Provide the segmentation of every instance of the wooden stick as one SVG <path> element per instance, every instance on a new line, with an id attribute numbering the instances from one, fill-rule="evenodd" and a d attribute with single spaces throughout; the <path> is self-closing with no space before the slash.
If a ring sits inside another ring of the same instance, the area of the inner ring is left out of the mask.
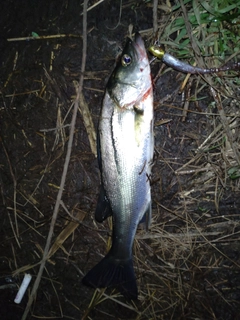
<path id="1" fill-rule="evenodd" d="M 67 37 L 82 38 L 82 35 L 66 34 L 55 34 L 57 35 L 40 36 L 23 37 L 13 38 L 9 38 L 6 40 L 10 42 L 17 41 L 24 41 L 37 40 L 48 39 L 63 38 Z"/>
<path id="2" fill-rule="evenodd" d="M 79 97 L 83 87 L 84 75 L 85 67 L 86 63 L 87 41 L 87 6 L 88 0 L 84 0 L 83 19 L 83 44 L 82 57 L 81 74 L 79 84 L 79 89 L 77 93 L 77 96 L 75 100 L 72 118 L 69 137 L 67 152 L 64 165 L 60 186 L 55 205 L 48 235 L 42 259 L 37 276 L 35 281 L 26 307 L 23 315 L 22 320 L 26 319 L 33 302 L 36 297 L 38 288 L 39 286 L 46 263 L 49 257 L 49 253 L 50 247 L 51 242 L 54 231 L 54 229 L 57 218 L 63 192 L 71 154 L 74 134 L 79 101 Z"/>
<path id="3" fill-rule="evenodd" d="M 88 8 L 87 11 L 88 12 L 93 9 L 93 8 L 97 6 L 105 0 L 99 0 L 99 1 Z M 81 13 L 82 16 L 84 13 Z"/>

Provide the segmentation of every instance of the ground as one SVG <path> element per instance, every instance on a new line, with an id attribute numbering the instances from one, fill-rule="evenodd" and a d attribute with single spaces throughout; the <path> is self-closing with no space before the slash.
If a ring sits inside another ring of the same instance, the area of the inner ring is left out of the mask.
<path id="1" fill-rule="evenodd" d="M 153 217 L 151 229 L 147 232 L 139 228 L 134 245 L 134 266 L 138 279 L 139 301 L 128 302 L 115 291 L 96 291 L 81 284 L 82 276 L 105 255 L 110 234 L 110 220 L 98 225 L 93 218 L 99 190 L 100 178 L 97 160 L 90 145 L 83 114 L 78 112 L 70 161 L 60 208 L 54 230 L 49 257 L 35 298 L 27 318 L 61 319 L 239 319 L 240 309 L 240 272 L 239 211 L 240 203 L 239 174 L 232 180 L 230 169 L 238 173 L 239 129 L 238 115 L 240 95 L 238 87 L 231 96 L 224 96 L 223 105 L 229 128 L 224 125 L 224 115 L 218 116 L 219 109 L 213 102 L 208 85 L 198 93 L 198 102 L 190 102 L 188 111 L 184 119 L 182 111 L 184 96 L 178 93 L 185 75 L 165 67 L 157 77 L 162 64 L 155 60 L 151 65 L 154 82 L 155 150 L 152 178 Z M 56 1 L 6 1 L 2 3 L 0 24 L 1 28 L 0 46 L 1 58 L 0 89 L 0 133 L 1 145 L 0 174 L 1 195 L 0 308 L 1 319 L 21 319 L 37 274 L 49 231 L 63 170 L 69 136 L 69 130 L 76 91 L 75 87 L 81 73 L 82 49 L 82 2 L 70 0 Z M 105 86 L 123 46 L 131 23 L 141 32 L 147 47 L 152 43 L 152 6 L 150 1 L 122 1 L 122 11 L 119 1 L 106 0 L 88 12 L 87 20 L 87 59 L 83 93 L 96 130 Z M 33 276 L 30 288 L 20 304 L 14 304 L 14 299 L 26 271 Z M 194 76 L 189 90 L 196 90 L 200 76 Z M 45 39 L 20 39 L 34 36 L 34 32 Z"/>

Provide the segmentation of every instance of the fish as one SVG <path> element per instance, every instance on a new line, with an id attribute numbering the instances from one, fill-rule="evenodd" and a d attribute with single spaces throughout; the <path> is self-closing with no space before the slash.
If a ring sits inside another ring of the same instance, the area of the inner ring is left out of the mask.
<path id="1" fill-rule="evenodd" d="M 101 187 L 95 214 L 95 218 L 98 222 L 102 222 L 108 217 L 112 216 L 113 226 L 111 248 L 104 258 L 83 277 L 82 284 L 95 288 L 109 287 L 117 289 L 125 298 L 133 300 L 138 298 L 138 289 L 134 270 L 132 249 L 135 236 L 139 223 L 144 222 L 147 230 L 150 224 L 152 212 L 150 180 L 154 146 L 153 123 L 153 92 L 150 65 L 143 40 L 138 32 L 134 37 L 128 39 L 117 64 L 108 81 L 104 95 L 98 128 L 98 159 L 101 176 Z"/>

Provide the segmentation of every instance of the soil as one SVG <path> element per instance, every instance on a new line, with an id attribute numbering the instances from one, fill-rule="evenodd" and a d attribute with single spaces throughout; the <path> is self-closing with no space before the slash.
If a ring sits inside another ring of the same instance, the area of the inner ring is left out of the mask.
<path id="1" fill-rule="evenodd" d="M 240 319 L 240 270 L 239 217 L 240 197 L 239 188 L 223 188 L 218 208 L 213 197 L 214 187 L 205 188 L 208 181 L 202 180 L 200 175 L 176 175 L 176 170 L 189 161 L 196 150 L 209 133 L 210 119 L 200 113 L 208 110 L 210 98 L 207 90 L 200 93 L 198 108 L 191 102 L 189 109 L 197 112 L 188 113 L 185 122 L 181 119 L 182 96 L 177 93 L 185 76 L 175 71 L 167 71 L 154 83 L 155 131 L 155 152 L 152 179 L 153 219 L 152 229 L 147 233 L 156 235 L 161 230 L 162 245 L 140 229 L 134 249 L 136 272 L 139 278 L 140 300 L 133 305 L 118 296 L 119 303 L 107 298 L 93 308 L 89 307 L 94 290 L 81 284 L 82 276 L 106 254 L 106 241 L 110 233 L 108 221 L 98 225 L 93 218 L 99 192 L 100 178 L 97 160 L 91 149 L 81 113 L 78 114 L 71 158 L 62 200 L 66 210 L 61 206 L 54 232 L 53 243 L 70 222 L 73 231 L 47 263 L 37 295 L 28 318 L 59 319 L 171 319 L 200 319 Z M 32 286 L 39 269 L 39 264 L 45 245 L 62 174 L 67 147 L 72 110 L 71 106 L 76 94 L 74 81 L 79 81 L 82 55 L 82 2 L 71 0 L 55 1 L 5 0 L 1 5 L 0 34 L 1 69 L 0 78 L 0 128 L 1 150 L 0 169 L 1 201 L 0 220 L 0 319 L 21 319 L 24 312 Z M 116 58 L 124 45 L 130 23 L 140 30 L 152 29 L 152 8 L 148 1 L 122 1 L 122 10 L 120 18 L 120 1 L 105 0 L 89 12 L 87 25 L 88 33 L 86 73 L 84 79 L 84 93 L 96 130 L 104 91 L 108 79 L 114 67 Z M 31 273 L 33 278 L 29 289 L 20 304 L 15 304 L 14 300 L 25 271 Z M 186 232 L 186 219 L 192 222 L 189 234 L 195 232 L 194 226 L 207 234 L 207 245 L 202 234 L 191 240 Z M 14 38 L 31 37 L 33 32 L 42 37 L 62 34 L 66 37 L 55 37 L 38 40 L 8 40 Z M 184 206 L 181 196 L 190 190 L 187 206 L 191 219 L 185 215 Z M 152 31 L 143 33 L 146 46 L 150 45 L 153 38 Z M 162 65 L 156 61 L 151 66 L 154 79 Z M 216 245 L 214 232 L 223 238 Z M 172 246 L 173 234 L 180 244 Z M 191 242 L 191 250 L 181 244 Z M 229 233 L 231 241 L 223 242 Z M 78 217 L 75 225 L 71 216 Z M 165 120 L 165 124 L 160 125 L 160 120 Z M 204 156 L 198 163 L 206 161 Z M 197 183 L 204 187 L 196 188 Z M 183 283 L 181 292 L 179 282 Z M 179 110 L 170 106 L 179 106 Z"/>

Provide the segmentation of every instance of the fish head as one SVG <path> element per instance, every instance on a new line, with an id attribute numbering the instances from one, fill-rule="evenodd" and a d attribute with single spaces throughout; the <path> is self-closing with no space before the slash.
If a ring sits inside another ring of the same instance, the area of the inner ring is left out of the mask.
<path id="1" fill-rule="evenodd" d="M 134 39 L 128 39 L 121 56 L 116 67 L 113 72 L 109 80 L 107 87 L 107 91 L 109 92 L 110 96 L 115 102 L 119 108 L 126 109 L 133 109 L 142 99 L 147 92 L 152 89 L 150 67 L 148 58 L 145 47 L 144 42 L 139 33 L 136 33 Z"/>

